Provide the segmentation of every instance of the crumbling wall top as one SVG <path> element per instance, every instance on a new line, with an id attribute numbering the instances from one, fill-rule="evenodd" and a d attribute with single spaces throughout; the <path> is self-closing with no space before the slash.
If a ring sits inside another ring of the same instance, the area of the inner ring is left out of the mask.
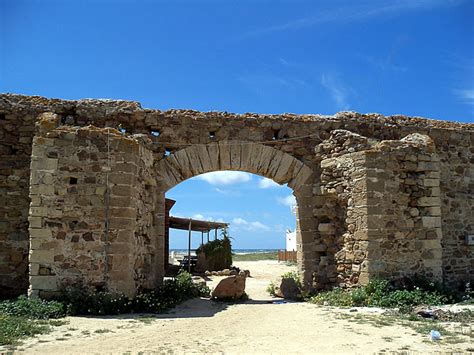
<path id="1" fill-rule="evenodd" d="M 172 119 L 190 118 L 194 120 L 211 120 L 226 121 L 230 119 L 263 121 L 272 120 L 327 123 L 336 122 L 356 122 L 369 125 L 374 123 L 391 128 L 402 127 L 417 127 L 421 129 L 446 129 L 474 131 L 474 124 L 437 120 L 401 115 L 386 116 L 376 113 L 339 112 L 334 115 L 306 114 L 294 114 L 290 113 L 272 114 L 245 113 L 241 114 L 214 111 L 206 112 L 184 109 L 172 109 L 165 111 L 142 108 L 139 102 L 122 100 L 98 99 L 65 100 L 59 99 L 50 99 L 39 96 L 30 96 L 6 93 L 0 95 L 0 111 L 11 112 L 39 113 L 49 111 L 57 113 L 84 115 L 92 119 L 120 114 L 132 115 L 131 119 L 139 120 L 148 115 L 157 115 Z"/>

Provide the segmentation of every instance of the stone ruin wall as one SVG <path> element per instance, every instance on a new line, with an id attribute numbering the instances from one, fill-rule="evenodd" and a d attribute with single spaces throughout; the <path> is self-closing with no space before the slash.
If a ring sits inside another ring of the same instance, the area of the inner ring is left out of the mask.
<path id="1" fill-rule="evenodd" d="M 334 256 L 339 280 L 345 283 L 365 282 L 372 277 L 393 277 L 398 278 L 415 273 L 442 282 L 442 242 L 439 179 L 439 161 L 432 142 L 424 136 L 413 134 L 400 141 L 383 141 L 364 151 L 347 153 L 323 160 L 321 178 L 322 194 L 332 198 L 321 199 L 320 215 L 332 210 L 332 215 L 324 215 L 328 222 L 320 225 L 320 233 L 334 235 L 333 226 L 338 226 L 343 229 L 336 232 Z M 321 209 L 323 203 L 329 204 L 329 208 Z"/>
<path id="2" fill-rule="evenodd" d="M 91 124 L 97 127 L 125 127 L 127 134 L 144 134 L 156 144 L 139 146 L 153 155 L 155 160 L 161 159 L 166 152 L 177 151 L 191 144 L 207 144 L 218 141 L 235 140 L 259 142 L 266 141 L 266 145 L 290 154 L 312 168 L 321 177 L 321 161 L 339 157 L 345 154 L 363 154 L 355 148 L 366 149 L 383 140 L 398 140 L 412 133 L 427 134 L 434 142 L 436 153 L 428 153 L 438 160 L 440 180 L 442 271 L 445 284 L 458 287 L 461 282 L 472 281 L 474 265 L 473 247 L 465 244 L 465 235 L 474 233 L 474 125 L 460 124 L 399 116 L 386 117 L 374 114 L 340 113 L 334 116 L 302 115 L 267 115 L 247 114 L 241 115 L 213 112 L 205 113 L 183 110 L 158 111 L 142 109 L 137 103 L 122 101 L 86 100 L 76 101 L 53 100 L 16 95 L 0 95 L 0 230 L 0 284 L 3 294 L 23 292 L 27 288 L 29 186 L 31 147 L 38 116 L 45 111 L 57 114 L 63 129 L 70 128 L 76 130 Z M 319 182 L 315 182 L 312 200 L 308 201 L 314 221 L 314 230 L 304 237 L 307 244 L 310 238 L 313 246 L 299 256 L 311 269 L 328 262 L 332 254 L 324 255 L 320 241 L 324 238 L 328 215 L 334 214 L 330 202 L 325 217 L 320 219 L 322 211 L 316 207 L 324 199 Z M 409 186 L 416 186 L 423 191 L 436 190 L 436 186 L 425 186 L 420 182 L 426 180 L 423 175 L 432 172 L 401 171 L 396 167 L 406 165 L 402 158 L 380 158 L 375 171 L 389 162 L 395 169 L 383 191 L 410 202 L 419 193 Z M 364 264 L 352 266 L 350 271 L 340 263 L 326 268 L 326 277 L 354 280 L 359 277 Z M 352 224 L 350 219 L 335 227 L 336 234 L 327 235 L 329 245 L 333 245 L 334 259 L 339 259 L 341 247 L 336 241 L 346 238 L 345 234 L 352 232 L 346 228 Z M 440 217 L 426 214 L 432 206 L 420 206 L 418 216 L 411 216 L 415 230 L 424 223 L 432 223 L 438 238 L 439 227 L 435 219 L 421 219 L 425 217 Z M 387 261 L 397 259 L 397 253 L 390 254 L 390 247 L 404 248 L 399 239 L 391 240 L 394 230 L 383 236 L 387 243 L 380 245 Z M 151 194 L 152 184 L 145 184 L 135 196 L 140 194 L 150 200 L 163 198 L 165 191 L 159 190 Z M 135 223 L 147 225 L 151 217 L 159 220 L 151 228 L 158 228 L 160 218 L 164 218 L 164 206 L 155 206 L 156 215 Z M 407 216 L 413 206 L 409 210 L 404 202 L 393 213 L 387 214 L 388 205 L 384 207 L 384 216 Z M 343 245 L 350 258 L 370 258 L 369 251 L 354 252 L 355 248 Z M 337 217 L 342 221 L 348 212 L 343 199 L 334 199 L 333 204 L 339 208 Z M 340 140 L 334 137 L 337 130 L 343 130 L 360 135 L 363 139 L 347 138 Z M 435 240 L 433 235 L 425 232 L 416 246 L 429 245 L 422 239 Z M 138 261 L 154 270 L 161 270 L 156 265 L 163 261 Z M 142 244 L 150 243 L 149 248 L 160 248 L 158 241 L 149 241 L 142 237 Z M 425 252 L 434 260 L 439 259 L 439 251 L 431 247 L 432 252 Z M 309 134 L 313 135 L 299 140 L 280 140 Z M 133 274 L 135 284 L 140 286 L 140 275 Z M 362 173 L 358 167 L 348 175 Z M 52 271 L 38 268 L 37 272 L 47 273 Z M 366 243 L 358 242 L 362 251 Z M 400 195 L 394 189 L 401 185 Z M 159 136 L 151 135 L 152 131 L 159 132 Z M 35 201 L 32 193 L 32 212 Z M 306 209 L 304 218 L 310 218 Z M 144 266 L 143 273 L 151 270 Z M 318 274 L 313 275 L 317 284 Z"/>
<path id="3" fill-rule="evenodd" d="M 48 297 L 50 293 L 67 286 L 85 285 L 100 289 L 117 289 L 132 295 L 137 288 L 153 288 L 156 280 L 160 280 L 163 275 L 156 274 L 160 269 L 155 263 L 163 261 L 156 258 L 159 240 L 148 238 L 154 233 L 152 208 L 154 201 L 155 181 L 152 177 L 153 155 L 138 139 L 127 138 L 113 129 L 108 130 L 92 127 L 74 128 L 66 126 L 56 129 L 59 116 L 52 114 L 42 114 L 38 123 L 39 131 L 34 138 L 31 164 L 30 197 L 31 201 L 29 222 L 30 244 L 30 287 L 33 294 L 41 293 L 41 297 Z M 111 193 L 106 193 L 108 185 Z"/>

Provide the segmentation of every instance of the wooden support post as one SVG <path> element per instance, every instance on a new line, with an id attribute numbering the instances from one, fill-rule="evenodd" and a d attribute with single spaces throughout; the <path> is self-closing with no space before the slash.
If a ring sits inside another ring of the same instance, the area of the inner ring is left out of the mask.
<path id="1" fill-rule="evenodd" d="M 189 227 L 188 244 L 188 272 L 191 273 L 191 241 L 191 237 L 192 229 L 191 231 L 192 226 L 192 222 L 190 218 L 189 223 Z"/>
<path id="2" fill-rule="evenodd" d="M 205 244 L 204 243 L 204 233 L 202 230 L 201 235 L 201 245 Z"/>
<path id="3" fill-rule="evenodd" d="M 209 243 L 210 240 L 209 235 L 209 229 L 207 232 L 207 242 Z"/>
<path id="4" fill-rule="evenodd" d="M 214 240 L 217 240 L 217 228 L 215 228 L 215 233 Z"/>

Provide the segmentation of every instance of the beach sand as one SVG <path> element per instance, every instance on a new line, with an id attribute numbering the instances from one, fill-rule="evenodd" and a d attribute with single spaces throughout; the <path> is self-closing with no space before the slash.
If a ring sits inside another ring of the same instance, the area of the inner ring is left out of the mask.
<path id="1" fill-rule="evenodd" d="M 362 354 L 380 352 L 427 353 L 440 352 L 466 352 L 470 345 L 468 335 L 459 337 L 454 341 L 430 342 L 427 334 L 420 334 L 401 322 L 387 322 L 379 309 L 342 309 L 318 306 L 307 303 L 289 303 L 278 304 L 268 303 L 275 299 L 265 292 L 266 287 L 281 274 L 296 269 L 274 261 L 236 262 L 239 267 L 250 270 L 252 277 L 247 279 L 246 289 L 250 299 L 246 302 L 234 304 L 215 302 L 204 299 L 190 300 L 163 315 L 128 315 L 109 317 L 67 317 L 68 324 L 54 328 L 52 333 L 26 340 L 18 349 L 27 354 L 68 354 L 181 353 L 221 353 L 238 354 L 249 353 L 308 354 L 312 353 L 325 354 Z M 215 285 L 219 278 L 214 276 L 210 286 Z M 468 328 L 462 332 L 470 332 Z M 471 323 L 471 337 L 473 327 Z"/>

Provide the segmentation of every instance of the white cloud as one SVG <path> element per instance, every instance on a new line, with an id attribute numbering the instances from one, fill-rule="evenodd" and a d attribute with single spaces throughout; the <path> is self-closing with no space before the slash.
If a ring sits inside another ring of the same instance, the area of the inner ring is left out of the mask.
<path id="1" fill-rule="evenodd" d="M 257 221 L 256 221 L 249 223 L 249 230 L 261 230 L 266 231 L 270 230 L 270 228 L 262 223 Z"/>
<path id="2" fill-rule="evenodd" d="M 264 189 L 279 187 L 283 186 L 270 179 L 266 178 L 261 178 L 258 183 L 259 188 Z"/>
<path id="3" fill-rule="evenodd" d="M 295 205 L 296 205 L 296 200 L 294 196 L 295 195 L 289 195 L 285 197 L 278 197 L 277 200 L 280 204 L 291 207 Z"/>
<path id="4" fill-rule="evenodd" d="M 455 90 L 454 93 L 464 102 L 468 104 L 474 105 L 474 89 L 465 89 L 463 90 Z"/>
<path id="5" fill-rule="evenodd" d="M 234 218 L 232 222 L 234 223 L 232 224 L 241 225 L 248 225 L 248 223 L 245 219 L 238 217 L 236 218 Z"/>
<path id="6" fill-rule="evenodd" d="M 226 223 L 225 222 L 222 218 L 218 218 L 210 217 L 203 215 L 199 213 L 192 215 L 192 219 L 207 221 L 218 222 Z"/>
<path id="7" fill-rule="evenodd" d="M 240 217 L 237 217 L 233 219 L 232 224 L 236 226 L 237 226 L 236 229 L 240 229 L 241 228 L 248 231 L 269 231 L 270 229 L 269 227 L 262 223 L 258 221 L 256 221 L 250 222 Z"/>
<path id="8" fill-rule="evenodd" d="M 251 180 L 251 175 L 247 173 L 238 171 L 215 171 L 217 172 L 212 172 L 200 175 L 196 177 L 196 179 L 203 180 L 207 182 L 212 185 L 218 185 L 216 186 L 225 185 L 229 185 L 247 182 Z"/>

